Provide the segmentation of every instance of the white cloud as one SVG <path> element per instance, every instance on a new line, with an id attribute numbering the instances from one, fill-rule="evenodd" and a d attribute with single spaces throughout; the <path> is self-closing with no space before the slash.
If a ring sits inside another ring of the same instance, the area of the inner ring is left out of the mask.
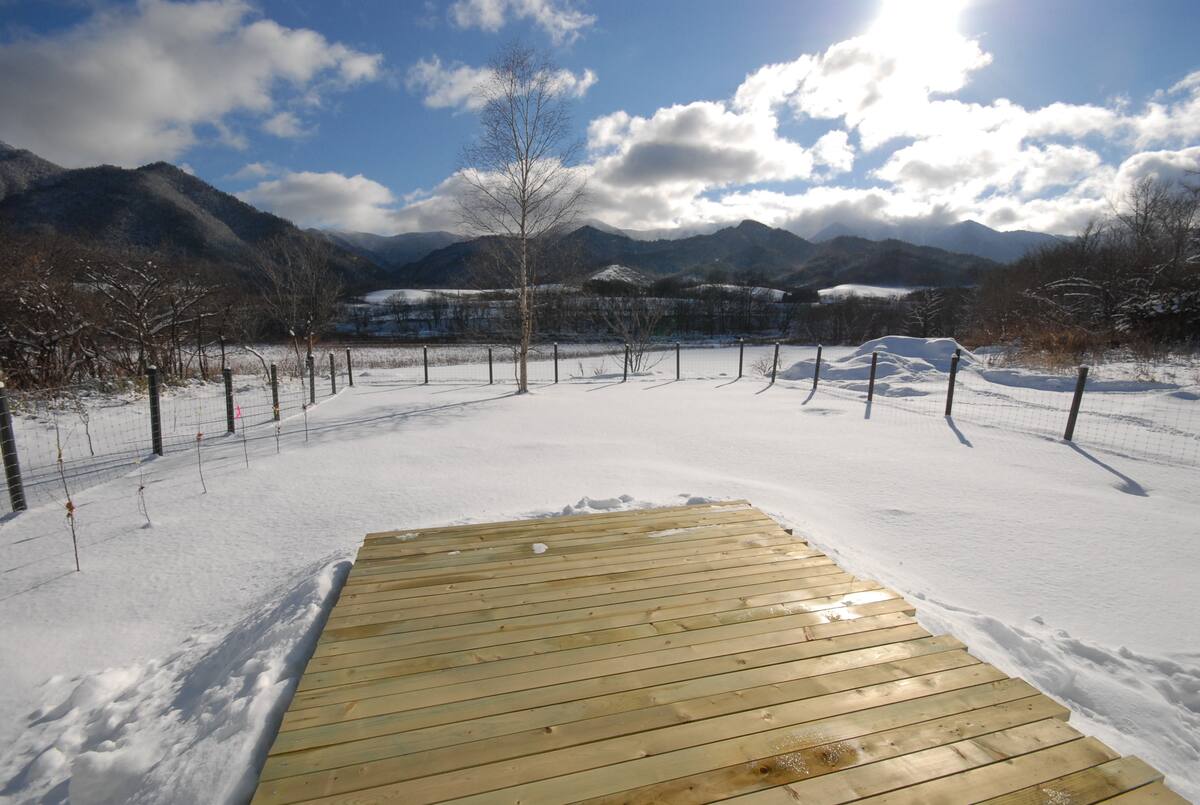
<path id="1" fill-rule="evenodd" d="M 237 180 L 261 179 L 279 172 L 277 168 L 272 164 L 268 162 L 252 162 L 247 164 L 227 178 Z"/>
<path id="2" fill-rule="evenodd" d="M 595 23 L 596 18 L 579 10 L 568 0 L 456 0 L 450 8 L 450 18 L 460 28 L 477 28 L 491 32 L 497 32 L 506 25 L 510 18 L 530 20 L 544 31 L 556 45 L 573 43 L 584 31 Z"/>
<path id="3" fill-rule="evenodd" d="M 382 57 L 332 42 L 313 30 L 286 28 L 270 20 L 257 18 L 250 4 L 236 0 L 208 0 L 188 4 L 154 0 L 142 0 L 135 6 L 99 11 L 73 29 L 49 36 L 17 39 L 0 46 L 0 138 L 27 148 L 68 167 L 106 162 L 130 166 L 154 160 L 177 158 L 200 140 L 197 128 L 206 124 L 218 131 L 218 141 L 234 146 L 245 143 L 232 116 L 247 115 L 267 120 L 277 117 L 290 97 L 315 96 L 381 77 Z"/>
<path id="4" fill-rule="evenodd" d="M 293 221 L 299 225 L 350 231 L 366 231 L 384 233 L 395 231 L 396 198 L 386 186 L 360 175 L 347 176 L 334 172 L 286 172 L 278 178 L 263 181 L 248 190 L 237 194 L 238 198 Z"/>
<path id="5" fill-rule="evenodd" d="M 829 176 L 850 171 L 853 167 L 855 156 L 855 151 L 849 140 L 848 132 L 838 129 L 827 132 L 819 138 L 813 147 L 813 157 L 816 164 L 826 167 L 825 175 Z"/>
<path id="6" fill-rule="evenodd" d="M 280 138 L 295 138 L 305 136 L 311 132 L 304 128 L 299 117 L 294 113 L 287 111 L 282 111 L 265 120 L 262 127 L 264 131 Z"/>
<path id="7" fill-rule="evenodd" d="M 483 90 L 491 75 L 489 67 L 476 67 L 455 62 L 448 66 L 444 65 L 438 56 L 427 59 L 421 59 L 409 68 L 406 78 L 406 85 L 410 91 L 423 94 L 423 104 L 430 108 L 451 108 L 461 111 L 476 111 L 484 105 Z M 597 81 L 596 74 L 590 68 L 577 75 L 566 69 L 560 69 L 554 76 L 554 87 L 568 97 L 582 97 Z"/>

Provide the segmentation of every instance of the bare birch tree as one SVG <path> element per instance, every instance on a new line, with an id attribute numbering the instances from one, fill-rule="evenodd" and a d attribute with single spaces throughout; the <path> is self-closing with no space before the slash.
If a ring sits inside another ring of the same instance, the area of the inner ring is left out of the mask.
<path id="1" fill-rule="evenodd" d="M 578 217 L 585 188 L 574 164 L 580 145 L 572 138 L 568 89 L 558 68 L 534 50 L 514 43 L 500 52 L 490 64 L 490 74 L 481 87 L 480 136 L 464 149 L 461 170 L 462 190 L 458 197 L 462 225 L 473 235 L 488 238 L 492 266 L 513 293 L 518 394 L 528 391 L 527 359 L 535 326 L 535 297 L 539 265 L 545 258 L 547 246 Z"/>

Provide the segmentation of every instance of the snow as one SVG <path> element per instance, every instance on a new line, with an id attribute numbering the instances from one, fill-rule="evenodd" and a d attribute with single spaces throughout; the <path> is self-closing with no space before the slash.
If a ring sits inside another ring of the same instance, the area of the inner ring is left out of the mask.
<path id="1" fill-rule="evenodd" d="M 902 297 L 917 290 L 922 290 L 921 286 L 905 287 L 890 287 L 859 284 L 841 284 L 827 288 L 819 289 L 818 293 L 822 302 L 840 301 L 850 296 L 855 296 L 865 298 L 893 298 Z"/>
<path id="2" fill-rule="evenodd" d="M 447 297 L 475 295 L 489 292 L 484 290 L 470 289 L 384 289 L 367 293 L 363 297 L 363 302 L 372 305 L 384 305 L 394 300 L 415 303 L 427 302 L 431 298 L 437 296 Z"/>
<path id="3" fill-rule="evenodd" d="M 539 555 L 544 553 L 548 550 L 548 546 L 546 544 L 538 542 L 540 543 L 533 543 L 531 546 L 532 552 Z"/>
<path id="4" fill-rule="evenodd" d="M 693 286 L 692 290 L 699 291 L 715 289 L 733 293 L 740 293 L 749 290 L 753 297 L 767 301 L 776 302 L 782 301 L 786 295 L 785 291 L 768 287 L 756 286 L 742 286 L 731 284 L 724 284 L 709 283 Z"/>
<path id="5" fill-rule="evenodd" d="M 649 278 L 635 269 L 617 264 L 612 264 L 595 272 L 589 277 L 589 281 L 598 282 L 618 282 L 641 286 L 650 284 Z"/>
<path id="6" fill-rule="evenodd" d="M 941 417 L 950 343 L 887 339 L 855 350 L 824 350 L 821 387 L 810 388 L 811 348 L 791 348 L 774 387 L 755 376 L 736 381 L 727 375 L 727 350 L 704 350 L 705 378 L 672 383 L 674 364 L 626 384 L 599 379 L 539 387 L 529 396 L 482 384 L 413 386 L 410 370 L 379 370 L 309 412 L 310 440 L 290 431 L 276 456 L 273 439 L 250 441 L 248 469 L 235 439 L 215 444 L 204 460 L 208 494 L 201 492 L 193 454 L 184 452 L 152 461 L 146 492 L 151 528 L 137 510 L 137 471 L 75 493 L 83 573 L 75 573 L 60 501 L 0 522 L 0 743 L 0 795 L 14 802 L 243 802 L 350 559 L 366 532 L 745 498 L 814 543 L 852 573 L 884 582 L 913 601 L 926 628 L 954 633 L 979 657 L 1025 678 L 1072 709 L 1075 726 L 1158 767 L 1181 795 L 1200 798 L 1200 638 L 1191 595 L 1200 561 L 1200 461 L 1180 460 L 1141 435 L 1099 449 L 1093 445 L 1116 422 L 1136 434 L 1159 433 L 1142 422 L 1171 423 L 1173 444 L 1200 426 L 1195 384 L 1092 395 L 1076 447 L 1038 429 L 1042 417 L 1059 431 L 1064 393 L 1047 388 L 1054 376 L 1014 369 L 1026 386 L 989 382 L 981 356 L 964 352 L 960 374 L 961 416 Z M 857 387 L 875 349 L 888 387 L 869 408 Z M 1119 399 L 1106 414 L 1101 398 Z"/>

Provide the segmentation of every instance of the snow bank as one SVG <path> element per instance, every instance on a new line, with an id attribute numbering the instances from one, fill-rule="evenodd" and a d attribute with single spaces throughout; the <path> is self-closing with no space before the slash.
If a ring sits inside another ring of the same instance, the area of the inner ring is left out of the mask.
<path id="1" fill-rule="evenodd" d="M 976 358 L 953 339 L 945 338 L 920 338 L 901 336 L 887 336 L 864 343 L 848 355 L 832 361 L 821 360 L 821 380 L 833 382 L 853 391 L 866 391 L 868 387 L 873 353 L 878 352 L 875 393 L 885 396 L 904 396 L 925 395 L 928 391 L 911 387 L 928 380 L 938 379 L 948 372 L 955 350 L 961 350 L 960 369 L 964 369 L 976 363 Z M 797 362 L 779 372 L 779 378 L 786 380 L 811 380 L 814 373 L 815 357 Z"/>
<path id="2" fill-rule="evenodd" d="M 895 298 L 902 297 L 917 290 L 921 290 L 923 286 L 903 287 L 890 287 L 856 284 L 841 284 L 835 286 L 818 290 L 819 297 L 822 302 L 839 301 L 851 296 L 867 298 Z"/>
<path id="3" fill-rule="evenodd" d="M 305 569 L 294 586 L 269 592 L 253 612 L 235 625 L 206 629 L 185 640 L 177 652 L 166 657 L 71 678 L 53 677 L 43 687 L 42 705 L 29 716 L 25 730 L 0 769 L 0 779 L 8 781 L 2 793 L 19 795 L 21 801 L 58 800 L 64 792 L 73 805 L 152 802 L 199 803 L 247 801 L 254 790 L 259 768 L 349 564 L 335 561 Z"/>

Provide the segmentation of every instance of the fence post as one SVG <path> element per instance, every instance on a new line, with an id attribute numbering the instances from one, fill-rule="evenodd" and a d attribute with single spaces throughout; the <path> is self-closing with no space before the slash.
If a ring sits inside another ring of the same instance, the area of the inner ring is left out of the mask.
<path id="1" fill-rule="evenodd" d="M 309 378 L 309 389 L 310 405 L 315 405 L 315 360 L 311 353 L 309 353 L 306 360 Z"/>
<path id="2" fill-rule="evenodd" d="M 867 399 L 868 403 L 873 402 L 873 397 L 876 374 L 878 356 L 878 352 L 873 352 L 869 379 L 868 395 Z"/>
<path id="3" fill-rule="evenodd" d="M 346 360 L 348 379 L 348 386 L 353 388 L 354 384 L 351 353 L 350 348 L 346 348 Z"/>
<path id="4" fill-rule="evenodd" d="M 152 452 L 157 455 L 163 455 L 160 403 L 160 391 L 157 367 L 151 366 L 147 370 L 150 413 L 150 419 L 152 446 Z"/>
<path id="5" fill-rule="evenodd" d="M 429 370 L 428 349 L 428 345 L 423 345 L 423 354 L 424 376 L 424 384 L 429 384 Z"/>
<path id="6" fill-rule="evenodd" d="M 676 344 L 676 379 L 677 381 L 681 379 L 680 350 L 680 344 L 678 341 Z"/>
<path id="7" fill-rule="evenodd" d="M 744 338 L 739 338 L 739 358 L 738 379 L 743 378 L 744 352 Z"/>
<path id="8" fill-rule="evenodd" d="M 27 507 L 20 470 L 18 455 L 6 387 L 0 381 L 0 451 L 2 455 L 11 506 L 14 512 L 25 511 Z"/>
<path id="9" fill-rule="evenodd" d="M 1072 441 L 1088 374 L 1088 366 L 1079 366 L 1077 380 L 1066 429 L 1063 437 L 1065 441 Z"/>
<path id="10" fill-rule="evenodd" d="M 228 368 L 224 368 L 222 372 L 224 382 L 226 413 L 227 433 L 231 434 L 235 432 L 235 418 L 232 383 L 232 371 Z"/>
<path id="11" fill-rule="evenodd" d="M 223 371 L 227 365 L 226 358 L 225 339 L 223 334 L 219 334 L 219 339 L 221 358 L 221 365 Z"/>
<path id="12" fill-rule="evenodd" d="M 630 359 L 630 345 L 626 342 L 624 346 L 623 382 L 627 381 Z"/>
<path id="13" fill-rule="evenodd" d="M 813 388 L 816 389 L 819 379 L 822 351 L 822 345 L 818 344 L 816 359 L 814 366 Z"/>
<path id="14" fill-rule="evenodd" d="M 778 341 L 774 344 L 774 352 L 771 375 L 771 384 L 773 385 L 776 381 L 779 351 L 780 345 Z"/>
<path id="15" fill-rule="evenodd" d="M 331 394 L 335 396 L 337 392 L 336 381 L 335 359 L 332 350 L 329 354 L 330 377 L 331 387 Z"/>
<path id="16" fill-rule="evenodd" d="M 957 374 L 960 357 L 957 353 L 952 356 L 951 360 L 949 377 L 945 411 L 945 416 L 952 416 L 952 411 Z"/>
<path id="17" fill-rule="evenodd" d="M 493 348 L 488 346 L 488 359 L 489 385 L 493 384 L 494 379 L 493 368 Z"/>
<path id="18" fill-rule="evenodd" d="M 553 348 L 554 352 L 554 382 L 556 385 L 559 381 L 558 345 L 557 342 L 554 342 Z"/>
<path id="19" fill-rule="evenodd" d="M 273 362 L 270 366 L 270 379 L 272 395 L 272 403 L 273 417 L 274 421 L 280 421 L 280 410 L 277 371 L 277 366 Z"/>

